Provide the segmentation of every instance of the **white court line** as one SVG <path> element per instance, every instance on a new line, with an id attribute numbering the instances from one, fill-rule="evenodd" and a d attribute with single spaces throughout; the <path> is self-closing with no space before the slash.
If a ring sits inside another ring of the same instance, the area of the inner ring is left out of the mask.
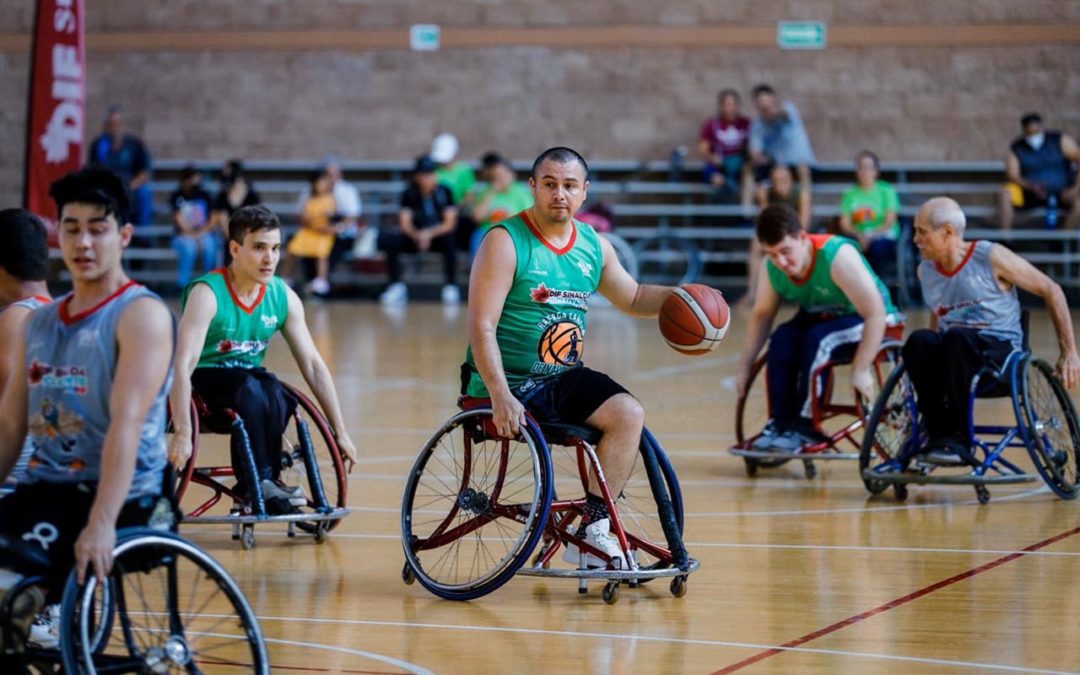
<path id="1" fill-rule="evenodd" d="M 327 644 L 271 638 L 265 638 L 266 642 L 342 653 L 366 658 L 396 666 L 417 675 L 435 675 L 434 672 L 417 665 L 391 657 L 358 649 Z"/>
<path id="2" fill-rule="evenodd" d="M 965 555 L 1005 555 L 1020 554 L 1033 557 L 1043 556 L 1048 557 L 1080 557 L 1080 552 L 1058 551 L 1023 551 L 1011 550 L 914 547 L 838 545 L 732 543 L 686 541 L 685 546 L 690 549 L 700 548 L 767 549 L 825 551 L 853 551 L 875 553 L 883 552 L 918 553 L 935 553 Z M 332 537 L 339 538 L 400 541 L 402 536 L 389 534 L 339 533 L 335 532 Z M 499 541 L 511 541 L 504 538 L 498 538 Z"/>
<path id="3" fill-rule="evenodd" d="M 474 632 L 486 632 L 557 636 L 569 638 L 606 639 L 668 643 L 762 650 L 775 650 L 826 655 L 876 659 L 902 662 L 941 665 L 964 668 L 1015 672 L 1059 675 L 1074 672 L 1031 668 L 1009 665 L 860 652 L 803 647 L 790 647 L 750 643 L 643 635 L 634 635 L 541 629 L 435 624 L 410 622 L 292 617 L 260 616 L 260 621 L 280 621 L 290 623 L 361 625 L 448 630 Z"/>

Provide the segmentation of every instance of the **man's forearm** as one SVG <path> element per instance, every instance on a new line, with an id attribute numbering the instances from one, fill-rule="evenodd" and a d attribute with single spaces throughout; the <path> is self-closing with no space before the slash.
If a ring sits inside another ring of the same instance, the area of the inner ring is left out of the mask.
<path id="1" fill-rule="evenodd" d="M 852 367 L 856 370 L 869 368 L 872 364 L 884 335 L 885 327 L 885 315 L 879 315 L 864 318 L 863 335 L 853 358 Z"/>
<path id="2" fill-rule="evenodd" d="M 674 289 L 672 287 L 647 284 L 640 284 L 627 312 L 633 316 L 646 318 L 657 316 L 664 302 Z"/>
<path id="3" fill-rule="evenodd" d="M 1044 294 L 1043 298 L 1049 310 L 1058 340 L 1060 354 L 1065 355 L 1074 352 L 1076 347 L 1071 318 L 1066 299 L 1060 286 L 1056 283 L 1052 283 L 1048 293 Z"/>

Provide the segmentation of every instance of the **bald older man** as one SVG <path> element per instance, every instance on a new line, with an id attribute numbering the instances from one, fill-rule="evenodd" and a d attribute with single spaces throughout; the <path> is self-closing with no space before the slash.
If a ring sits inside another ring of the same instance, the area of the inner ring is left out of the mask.
<path id="1" fill-rule="evenodd" d="M 915 243 L 924 258 L 917 271 L 927 305 L 931 310 L 930 329 L 914 331 L 903 348 L 903 358 L 916 392 L 919 409 L 925 420 L 929 438 L 928 451 L 969 459 L 972 441 L 968 419 L 969 390 L 973 377 L 983 366 L 1000 367 L 1012 350 L 1020 348 L 1023 340 L 1016 287 L 1043 298 L 1050 313 L 1061 349 L 1056 373 L 1068 389 L 1080 382 L 1080 364 L 1067 303 L 1060 285 L 1004 246 L 987 241 L 965 241 L 964 236 L 966 219 L 959 205 L 951 199 L 940 197 L 925 202 L 915 218 Z"/>

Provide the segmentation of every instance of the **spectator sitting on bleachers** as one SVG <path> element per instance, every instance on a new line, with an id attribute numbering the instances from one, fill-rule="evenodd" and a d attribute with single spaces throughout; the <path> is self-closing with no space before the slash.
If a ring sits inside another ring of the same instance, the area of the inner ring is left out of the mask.
<path id="1" fill-rule="evenodd" d="M 309 179 L 308 197 L 304 204 L 300 214 L 301 229 L 289 242 L 287 246 L 288 256 L 282 274 L 286 281 L 291 281 L 295 259 L 299 258 L 314 261 L 315 267 L 315 274 L 305 288 L 308 292 L 321 296 L 329 293 L 329 261 L 336 237 L 335 233 L 338 220 L 336 204 L 332 190 L 331 177 L 327 171 L 321 169 L 313 172 Z"/>
<path id="2" fill-rule="evenodd" d="M 757 206 L 761 211 L 772 205 L 785 205 L 791 208 L 798 216 L 800 223 L 805 231 L 810 231 L 811 211 L 811 197 L 809 192 L 796 185 L 790 168 L 782 164 L 775 164 L 770 168 L 768 180 L 758 187 L 756 197 Z M 758 274 L 764 254 L 759 240 L 755 237 L 751 239 L 747 271 L 747 295 L 743 297 L 750 303 L 755 296 Z"/>
<path id="3" fill-rule="evenodd" d="M 706 163 L 703 172 L 704 180 L 717 188 L 718 194 L 722 199 L 729 201 L 738 196 L 744 205 L 750 204 L 753 187 L 753 180 L 750 165 L 747 161 L 747 151 L 751 120 L 741 114 L 739 93 L 732 89 L 724 89 L 718 95 L 719 110 L 717 116 L 708 118 L 704 123 L 699 134 L 698 151 Z"/>
<path id="4" fill-rule="evenodd" d="M 262 201 L 261 196 L 246 176 L 242 161 L 238 159 L 229 159 L 221 170 L 220 175 L 220 189 L 214 200 L 212 215 L 212 225 L 219 231 L 227 236 L 228 221 L 232 214 L 241 207 L 259 205 Z"/>
<path id="5" fill-rule="evenodd" d="M 510 162 L 496 153 L 486 153 L 482 159 L 482 172 L 488 186 L 477 199 L 473 214 L 477 224 L 470 241 L 470 260 L 474 257 L 484 236 L 491 226 L 531 207 L 534 202 L 532 193 L 526 185 L 516 180 L 515 174 Z"/>
<path id="6" fill-rule="evenodd" d="M 337 220 L 335 226 L 336 237 L 329 261 L 329 269 L 333 269 L 337 262 L 353 247 L 361 229 L 360 218 L 362 211 L 362 203 L 359 191 L 355 186 L 344 180 L 342 170 L 339 161 L 330 155 L 323 159 L 319 170 L 326 172 L 331 182 L 331 191 L 335 205 Z M 298 209 L 301 213 L 311 194 L 310 187 L 306 187 L 301 193 L 298 202 Z"/>
<path id="7" fill-rule="evenodd" d="M 1080 172 L 1076 171 L 1080 159 L 1080 148 L 1074 138 L 1059 131 L 1045 129 L 1039 113 L 1029 112 L 1021 118 L 1023 135 L 1013 140 L 1006 157 L 1006 176 L 1008 181 L 1003 189 L 1000 202 L 1002 228 L 1007 230 L 1013 227 L 1015 210 L 1026 210 L 1041 207 L 1060 207 L 1069 209 L 1065 228 L 1072 229 L 1080 225 Z M 1056 222 L 1057 212 L 1049 214 L 1046 222 L 1049 227 Z"/>
<path id="8" fill-rule="evenodd" d="M 748 145 L 750 158 L 754 166 L 756 180 L 764 180 L 773 164 L 783 164 L 795 167 L 801 189 L 809 194 L 811 187 L 810 169 L 816 162 L 811 144 L 797 108 L 791 101 L 780 101 L 772 86 L 766 84 L 759 84 L 753 88 L 752 93 L 758 114 L 751 123 Z"/>
<path id="9" fill-rule="evenodd" d="M 380 296 L 380 302 L 387 305 L 400 305 L 408 301 L 408 291 L 402 280 L 400 254 L 426 251 L 431 249 L 438 250 L 442 254 L 445 279 L 445 284 L 442 290 L 442 301 L 447 304 L 457 304 L 460 300 L 460 292 L 455 284 L 457 243 L 454 236 L 457 219 L 457 209 L 450 189 L 437 181 L 436 163 L 426 156 L 417 158 L 411 182 L 402 193 L 399 215 L 399 230 L 380 233 L 378 246 L 387 254 L 388 287 Z"/>
<path id="10" fill-rule="evenodd" d="M 898 193 L 891 184 L 879 178 L 880 166 L 878 157 L 868 149 L 857 153 L 855 160 L 857 183 L 843 194 L 841 205 L 840 227 L 841 233 L 859 242 L 871 266 L 878 275 L 884 277 L 895 265 L 900 228 L 898 214 L 900 206 Z"/>
<path id="11" fill-rule="evenodd" d="M 178 256 L 178 285 L 182 290 L 192 278 L 196 261 L 201 259 L 203 272 L 209 272 L 221 264 L 222 237 L 210 224 L 211 198 L 201 184 L 202 174 L 191 164 L 182 169 L 178 189 L 172 193 L 170 200 L 176 232 L 172 244 Z"/>
<path id="12" fill-rule="evenodd" d="M 89 144 L 88 164 L 99 164 L 112 171 L 122 179 L 132 195 L 132 205 L 128 216 L 132 224 L 137 226 L 151 224 L 153 197 L 150 181 L 151 175 L 151 157 L 144 143 L 136 136 L 124 133 L 122 111 L 119 106 L 111 106 L 106 115 L 103 132 Z"/>

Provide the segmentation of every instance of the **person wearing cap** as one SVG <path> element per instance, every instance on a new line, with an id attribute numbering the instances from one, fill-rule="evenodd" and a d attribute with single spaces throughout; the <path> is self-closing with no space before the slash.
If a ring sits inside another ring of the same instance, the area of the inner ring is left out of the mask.
<path id="1" fill-rule="evenodd" d="M 178 189 L 171 194 L 170 201 L 172 206 L 175 234 L 172 245 L 177 254 L 178 262 L 177 284 L 182 289 L 192 280 L 196 261 L 202 259 L 203 272 L 208 272 L 219 265 L 223 246 L 221 238 L 211 225 L 211 197 L 202 185 L 202 175 L 192 164 L 182 168 Z"/>
<path id="2" fill-rule="evenodd" d="M 1070 210 L 1066 220 L 1066 228 L 1073 229 L 1080 223 L 1080 202 L 1077 198 L 1080 187 L 1080 175 L 1073 164 L 1080 161 L 1080 149 L 1075 139 L 1059 131 L 1045 129 L 1040 114 L 1030 111 L 1021 117 L 1022 135 L 1014 139 L 1006 156 L 1006 183 L 1001 194 L 1000 204 L 1002 229 L 1012 229 L 1015 211 L 1057 205 Z M 1049 217 L 1056 219 L 1056 212 Z"/>
<path id="3" fill-rule="evenodd" d="M 444 133 L 439 135 L 433 140 L 429 156 L 431 160 L 437 164 L 436 176 L 439 184 L 449 188 L 456 204 L 460 206 L 471 204 L 476 180 L 475 174 L 471 166 L 466 161 L 455 161 L 459 150 L 459 141 L 453 134 Z"/>
<path id="4" fill-rule="evenodd" d="M 386 253 L 389 285 L 379 298 L 383 304 L 394 305 L 407 303 L 408 291 L 401 279 L 401 253 L 412 253 L 430 250 L 437 251 L 442 255 L 446 283 L 442 290 L 442 301 L 447 304 L 457 304 L 460 300 L 460 293 L 455 283 L 456 269 L 456 241 L 454 236 L 458 212 L 451 190 L 438 182 L 436 163 L 428 156 L 417 157 L 411 181 L 402 194 L 399 215 L 399 231 L 380 233 L 378 246 Z"/>

